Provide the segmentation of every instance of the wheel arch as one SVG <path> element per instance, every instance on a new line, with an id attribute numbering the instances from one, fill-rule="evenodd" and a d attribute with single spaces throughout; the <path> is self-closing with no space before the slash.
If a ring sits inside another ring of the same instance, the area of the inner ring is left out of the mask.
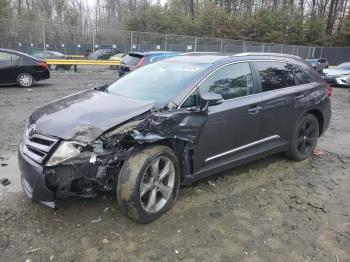
<path id="1" fill-rule="evenodd" d="M 311 109 L 313 110 L 309 110 L 306 114 L 311 114 L 315 116 L 317 118 L 319 126 L 319 135 L 320 137 L 323 133 L 324 129 L 324 117 L 322 112 L 318 109 Z"/>
<path id="2" fill-rule="evenodd" d="M 189 142 L 181 139 L 171 138 L 166 138 L 159 140 L 152 143 L 148 143 L 143 145 L 139 150 L 142 150 L 142 148 L 154 145 L 161 145 L 166 146 L 173 150 L 178 160 L 179 166 L 180 164 L 181 176 L 181 181 L 185 176 L 187 174 L 192 174 L 193 172 L 193 165 L 192 154 L 193 150 L 192 143 Z"/>

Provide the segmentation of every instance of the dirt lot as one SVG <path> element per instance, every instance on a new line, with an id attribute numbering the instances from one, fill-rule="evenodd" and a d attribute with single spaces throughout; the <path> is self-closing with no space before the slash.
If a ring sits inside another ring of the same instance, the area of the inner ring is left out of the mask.
<path id="1" fill-rule="evenodd" d="M 333 119 L 326 135 L 320 139 L 319 147 L 323 153 L 303 162 L 291 162 L 280 154 L 231 170 L 187 188 L 182 188 L 176 205 L 170 212 L 154 223 L 147 225 L 136 224 L 122 215 L 112 194 L 102 194 L 94 199 L 70 199 L 59 202 L 60 209 L 55 211 L 29 201 L 23 197 L 19 183 L 19 173 L 16 161 L 16 148 L 23 133 L 25 121 L 33 110 L 51 100 L 76 92 L 97 86 L 115 79 L 115 72 L 105 70 L 92 73 L 87 72 L 75 73 L 54 72 L 51 79 L 29 89 L 20 89 L 15 86 L 0 87 L 0 178 L 7 177 L 13 182 L 5 187 L 0 184 L 0 261 L 83 261 L 289 261 L 350 261 L 350 92 L 345 89 L 335 89 L 333 99 Z"/>

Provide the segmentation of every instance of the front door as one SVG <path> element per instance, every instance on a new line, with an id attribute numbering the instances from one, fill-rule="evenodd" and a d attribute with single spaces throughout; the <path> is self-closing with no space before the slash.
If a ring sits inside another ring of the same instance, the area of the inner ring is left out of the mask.
<path id="1" fill-rule="evenodd" d="M 260 111 L 261 105 L 258 96 L 254 95 L 254 84 L 250 63 L 248 62 L 240 62 L 227 65 L 215 71 L 200 84 L 199 88 L 199 92 L 210 92 L 220 94 L 224 99 L 224 103 L 208 107 L 208 117 L 201 134 L 198 142 L 193 151 L 193 167 L 194 175 L 203 175 L 212 173 L 219 166 L 223 169 L 228 167 L 235 162 L 248 157 L 255 156 L 257 152 L 257 147 L 256 143 L 260 134 L 261 118 Z"/>

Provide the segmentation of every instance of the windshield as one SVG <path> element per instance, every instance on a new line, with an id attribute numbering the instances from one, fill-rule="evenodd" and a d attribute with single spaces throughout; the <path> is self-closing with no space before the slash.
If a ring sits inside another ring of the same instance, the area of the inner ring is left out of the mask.
<path id="1" fill-rule="evenodd" d="M 196 64 L 181 62 L 160 61 L 140 68 L 121 78 L 108 87 L 109 92 L 136 99 L 153 101 L 158 108 L 163 107 L 181 91 L 185 86 L 191 82 L 198 73 L 203 71 L 211 65 L 209 64 Z"/>
<path id="2" fill-rule="evenodd" d="M 343 63 L 339 65 L 334 69 L 350 70 L 350 63 Z"/>

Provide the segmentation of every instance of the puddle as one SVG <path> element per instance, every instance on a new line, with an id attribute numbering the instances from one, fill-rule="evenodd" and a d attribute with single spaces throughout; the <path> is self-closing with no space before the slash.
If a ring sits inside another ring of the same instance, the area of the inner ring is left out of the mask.
<path id="1" fill-rule="evenodd" d="M 5 154 L 1 154 L 0 163 L 0 179 L 5 178 L 6 178 L 12 183 L 8 184 L 10 185 L 4 186 L 0 183 L 0 192 L 21 192 L 22 190 L 20 178 L 20 172 L 18 167 L 17 156 L 16 154 L 10 154 L 12 155 Z"/>

